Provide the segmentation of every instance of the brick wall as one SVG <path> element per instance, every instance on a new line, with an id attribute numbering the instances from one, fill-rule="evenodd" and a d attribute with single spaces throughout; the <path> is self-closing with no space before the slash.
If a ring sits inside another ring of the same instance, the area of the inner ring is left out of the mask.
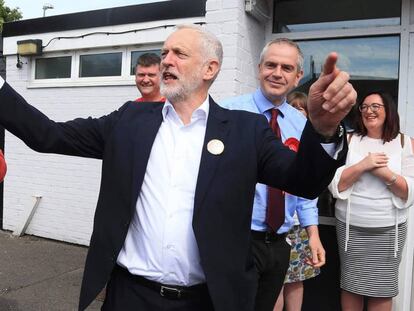
<path id="1" fill-rule="evenodd" d="M 25 218 L 35 201 L 33 195 L 43 195 L 40 204 L 28 228 L 26 233 L 49 238 L 88 245 L 92 230 L 94 213 L 99 190 L 101 161 L 96 160 L 49 154 L 41 154 L 33 151 L 22 142 L 11 134 L 6 132 L 8 174 L 5 181 L 4 212 L 4 229 L 13 231 Z M 62 121 L 78 117 L 99 116 L 110 113 L 128 100 L 136 98 L 137 93 L 136 86 L 55 88 L 27 89 L 28 66 L 24 64 L 22 69 L 17 70 L 15 65 L 17 60 L 15 56 L 8 56 L 7 61 L 7 81 L 31 104 L 55 121 Z"/>
<path id="2" fill-rule="evenodd" d="M 217 35 L 223 44 L 224 54 L 224 59 L 222 69 L 217 80 L 212 87 L 211 92 L 217 100 L 250 92 L 256 89 L 257 85 L 257 68 L 259 55 L 261 50 L 265 43 L 265 25 L 260 23 L 250 16 L 245 13 L 244 6 L 244 0 L 208 0 L 206 17 L 207 27 L 210 31 Z"/>

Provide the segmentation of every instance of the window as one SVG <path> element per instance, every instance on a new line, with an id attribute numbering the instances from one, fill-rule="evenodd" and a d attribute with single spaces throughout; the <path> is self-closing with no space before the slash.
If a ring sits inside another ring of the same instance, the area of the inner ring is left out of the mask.
<path id="1" fill-rule="evenodd" d="M 61 56 L 63 57 L 58 57 L 40 58 L 36 59 L 35 64 L 35 79 L 48 79 L 67 78 L 71 78 L 71 68 L 72 56 Z"/>
<path id="2" fill-rule="evenodd" d="M 366 0 L 362 1 L 348 0 L 338 0 L 334 1 L 318 0 L 309 1 L 307 0 L 298 0 L 294 1 L 288 0 L 276 0 L 274 6 L 274 32 L 296 32 L 322 30 L 337 29 L 347 29 L 369 27 L 375 27 L 396 25 L 400 25 L 401 9 L 401 0 L 395 0 L 391 1 L 385 0 Z"/>
<path id="3" fill-rule="evenodd" d="M 154 53 L 160 56 L 161 56 L 161 53 L 160 49 L 155 49 L 154 50 L 150 50 L 132 51 L 131 53 L 130 75 L 135 75 L 135 67 L 138 59 L 142 54 L 147 53 Z"/>
<path id="4" fill-rule="evenodd" d="M 94 54 L 80 55 L 79 77 L 94 77 L 121 76 L 122 68 L 122 52 L 118 52 L 116 53 L 110 53 Z"/>
<path id="5" fill-rule="evenodd" d="M 342 70 L 347 71 L 351 77 L 351 83 L 359 95 L 363 94 L 371 90 L 382 90 L 391 94 L 396 100 L 398 95 L 399 59 L 400 36 L 381 36 L 379 37 L 371 37 L 340 39 L 310 40 L 308 41 L 297 41 L 304 55 L 304 75 L 297 90 L 307 93 L 311 84 L 319 77 L 324 62 L 327 55 L 332 51 L 336 51 L 339 55 L 338 67 Z M 348 127 L 352 128 L 352 120 L 353 116 L 351 112 L 344 121 Z"/>
<path id="6" fill-rule="evenodd" d="M 160 55 L 160 48 L 161 44 L 153 44 L 142 46 L 131 46 L 69 51 L 46 53 L 33 59 L 30 72 L 31 77 L 29 85 L 30 88 L 73 86 L 92 86 L 115 85 L 134 85 L 134 67 L 139 56 L 144 53 L 152 52 Z"/>
<path id="7" fill-rule="evenodd" d="M 399 36 L 383 36 L 379 37 L 356 38 L 340 39 L 313 40 L 305 41 L 297 41 L 304 55 L 304 80 L 313 75 L 319 75 L 324 61 L 329 52 L 334 51 L 339 52 L 339 61 L 338 65 L 341 69 L 346 71 L 351 74 L 352 79 L 394 80 L 398 79 L 399 51 Z"/>
<path id="8" fill-rule="evenodd" d="M 413 25 L 414 23 L 414 0 L 409 0 L 411 1 L 410 4 L 410 24 Z M 414 287 L 413 290 L 414 292 Z"/>

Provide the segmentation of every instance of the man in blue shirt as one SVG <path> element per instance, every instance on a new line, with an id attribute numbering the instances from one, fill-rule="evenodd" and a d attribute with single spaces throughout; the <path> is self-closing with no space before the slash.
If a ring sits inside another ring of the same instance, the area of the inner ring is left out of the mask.
<path id="1" fill-rule="evenodd" d="M 320 241 L 318 231 L 318 212 L 315 200 L 308 200 L 285 193 L 285 220 L 282 226 L 275 232 L 270 230 L 265 221 L 268 198 L 268 190 L 266 185 L 257 183 L 256 187 L 251 228 L 252 232 L 253 250 L 259 281 L 256 298 L 255 311 L 271 311 L 282 287 L 289 262 L 291 246 L 286 242 L 286 234 L 295 224 L 294 216 L 296 211 L 301 226 L 306 228 L 309 238 L 309 244 L 312 254 L 309 263 L 316 267 L 322 266 L 325 262 L 325 252 Z M 297 44 L 287 39 L 277 39 L 271 41 L 264 47 L 260 56 L 259 71 L 260 87 L 253 93 L 225 100 L 220 103 L 224 108 L 243 110 L 263 114 L 270 121 L 272 109 L 278 109 L 279 113 L 277 119 L 281 134 L 281 139 L 285 144 L 289 141 L 294 143 L 299 141 L 306 122 L 304 115 L 287 103 L 286 98 L 288 93 L 297 86 L 303 75 L 303 55 Z"/>

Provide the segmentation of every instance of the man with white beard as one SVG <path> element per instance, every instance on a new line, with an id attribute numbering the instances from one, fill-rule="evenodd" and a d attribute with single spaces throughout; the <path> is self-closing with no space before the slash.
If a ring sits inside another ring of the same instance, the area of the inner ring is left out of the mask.
<path id="1" fill-rule="evenodd" d="M 162 92 L 167 99 L 165 104 L 127 102 L 120 109 L 100 118 L 77 119 L 66 122 L 54 122 L 30 105 L 7 84 L 0 80 L 0 124 L 37 151 L 103 159 L 102 178 L 92 237 L 85 267 L 80 298 L 79 310 L 84 310 L 108 282 L 103 310 L 119 310 L 252 311 L 257 284 L 250 244 L 251 210 L 256 182 L 261 182 L 304 197 L 316 197 L 329 183 L 336 169 L 344 163 L 347 146 L 343 136 L 327 153 L 320 143 L 321 139 L 336 135 L 339 123 L 355 103 L 356 93 L 348 82 L 349 76 L 336 68 L 336 54 L 328 55 L 322 76 L 310 89 L 309 113 L 310 121 L 304 129 L 300 151 L 296 154 L 285 147 L 275 138 L 264 117 L 246 112 L 227 110 L 219 107 L 208 95 L 208 90 L 218 74 L 222 63 L 222 46 L 217 38 L 198 25 L 179 26 L 165 41 L 162 51 Z"/>

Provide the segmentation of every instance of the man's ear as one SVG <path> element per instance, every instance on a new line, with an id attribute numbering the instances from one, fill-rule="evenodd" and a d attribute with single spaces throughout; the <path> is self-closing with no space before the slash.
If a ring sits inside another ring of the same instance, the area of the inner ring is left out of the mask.
<path id="1" fill-rule="evenodd" d="M 298 72 L 296 76 L 295 83 L 295 87 L 297 87 L 304 74 L 304 72 L 305 71 L 302 70 L 298 71 Z"/>
<path id="2" fill-rule="evenodd" d="M 217 75 L 219 70 L 220 70 L 219 62 L 217 60 L 213 59 L 211 60 L 209 60 L 205 65 L 204 73 L 203 78 L 204 80 L 209 81 L 213 80 L 216 76 Z"/>
<path id="3" fill-rule="evenodd" d="M 261 81 L 260 80 L 260 73 L 262 68 L 262 64 L 260 63 L 259 62 L 257 69 L 258 70 L 257 73 L 257 80 Z"/>

